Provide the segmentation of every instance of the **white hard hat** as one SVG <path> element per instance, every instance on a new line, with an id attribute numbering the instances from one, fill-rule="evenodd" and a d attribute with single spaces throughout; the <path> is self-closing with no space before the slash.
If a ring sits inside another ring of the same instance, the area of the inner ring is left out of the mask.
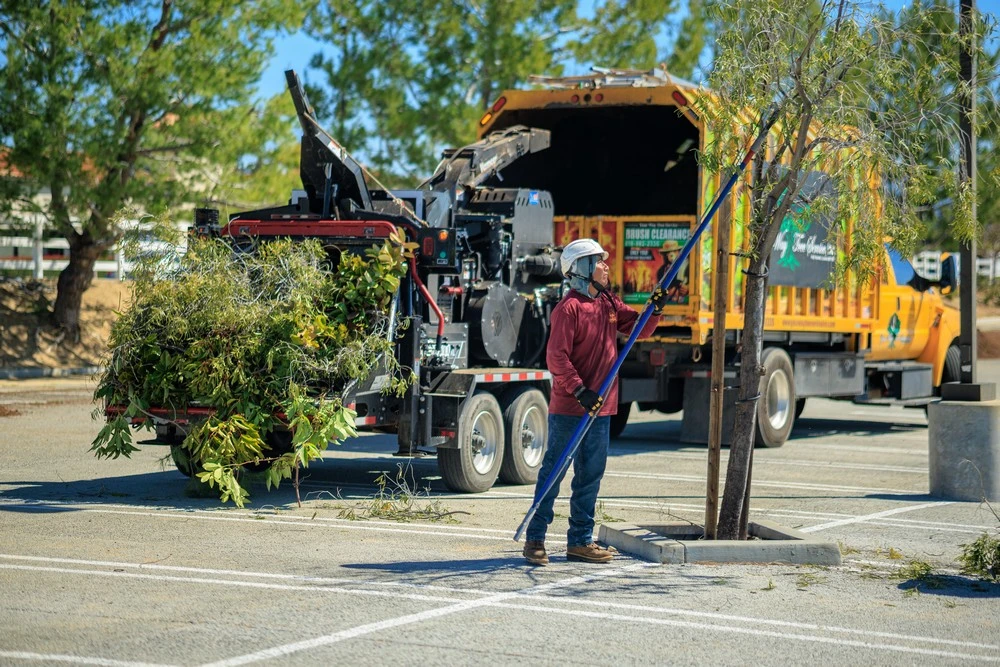
<path id="1" fill-rule="evenodd" d="M 601 246 L 598 242 L 592 239 L 578 239 L 567 244 L 562 252 L 560 261 L 562 271 L 564 276 L 569 274 L 572 269 L 574 263 L 581 258 L 594 255 L 601 255 L 602 259 L 606 260 L 609 255 Z"/>

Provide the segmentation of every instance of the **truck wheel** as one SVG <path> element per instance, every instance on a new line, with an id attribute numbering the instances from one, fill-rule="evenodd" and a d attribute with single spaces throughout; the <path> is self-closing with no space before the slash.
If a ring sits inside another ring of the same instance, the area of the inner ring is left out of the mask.
<path id="1" fill-rule="evenodd" d="M 447 487 L 453 491 L 478 493 L 489 490 L 497 478 L 503 460 L 504 438 L 503 416 L 496 398 L 492 394 L 480 392 L 473 395 L 463 406 L 459 419 L 459 430 L 463 437 L 459 448 L 438 448 L 438 460 L 439 470 Z"/>
<path id="2" fill-rule="evenodd" d="M 792 363 L 787 353 L 779 348 L 765 348 L 762 354 L 762 365 L 765 369 L 760 384 L 760 397 L 757 402 L 757 424 L 755 445 L 765 447 L 779 447 L 783 445 L 791 432 L 795 417 L 795 401 Z"/>
<path id="3" fill-rule="evenodd" d="M 530 484 L 535 482 L 542 462 L 547 444 L 547 425 L 548 407 L 544 394 L 537 389 L 525 386 L 512 390 L 503 396 L 505 443 L 499 477 L 503 482 L 511 484 Z"/>
<path id="4" fill-rule="evenodd" d="M 610 423 L 609 434 L 611 439 L 617 439 L 626 428 L 629 416 L 631 411 L 632 403 L 620 403 L 616 414 L 610 417 Z"/>
<path id="5" fill-rule="evenodd" d="M 190 452 L 179 443 L 175 444 L 170 444 L 170 453 L 176 467 L 182 474 L 188 477 L 193 477 L 199 472 L 203 471 L 202 467 L 190 458 Z"/>
<path id="6" fill-rule="evenodd" d="M 949 382 L 957 382 L 961 381 L 961 355 L 959 347 L 955 345 L 950 345 L 946 352 L 942 376 L 942 384 Z"/>
<path id="7" fill-rule="evenodd" d="M 801 415 L 805 407 L 806 403 L 806 398 L 798 398 L 795 402 L 795 419 L 798 419 Z"/>

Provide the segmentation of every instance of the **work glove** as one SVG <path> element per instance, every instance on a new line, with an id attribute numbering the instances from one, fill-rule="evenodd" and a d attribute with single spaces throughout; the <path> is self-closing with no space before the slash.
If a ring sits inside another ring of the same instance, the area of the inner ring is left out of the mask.
<path id="1" fill-rule="evenodd" d="M 588 387 L 582 385 L 573 393 L 578 401 L 591 416 L 595 416 L 603 404 L 604 399 L 596 392 L 587 388 Z"/>
<path id="2" fill-rule="evenodd" d="M 651 294 L 650 301 L 653 306 L 653 315 L 660 315 L 669 298 L 668 292 L 661 287 L 657 286 Z"/>

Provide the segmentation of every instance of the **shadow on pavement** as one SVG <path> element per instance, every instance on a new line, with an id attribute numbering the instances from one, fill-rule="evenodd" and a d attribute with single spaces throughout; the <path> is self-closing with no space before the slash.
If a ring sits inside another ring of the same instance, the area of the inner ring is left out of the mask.
<path id="1" fill-rule="evenodd" d="M 635 562 L 633 559 L 620 557 L 607 564 L 589 564 L 567 561 L 563 548 L 548 552 L 551 560 L 549 567 L 532 565 L 525 562 L 518 548 L 510 551 L 510 556 L 489 558 L 371 563 L 349 563 L 339 566 L 347 569 L 379 572 L 397 577 L 412 575 L 409 579 L 394 579 L 402 582 L 426 584 L 446 582 L 453 577 L 461 581 L 460 587 L 466 589 L 470 586 L 468 576 L 477 574 L 488 575 L 523 572 L 530 579 L 543 583 L 550 580 L 539 575 L 556 571 L 561 575 L 566 574 L 565 567 L 571 567 L 579 575 L 599 574 L 604 570 Z M 660 579 L 648 579 L 644 569 L 630 574 L 620 575 L 629 578 L 626 584 L 615 578 L 588 580 L 572 588 L 556 588 L 544 594 L 550 597 L 569 597 L 606 593 L 620 593 L 627 589 L 630 595 L 644 596 L 669 594 L 673 589 L 689 592 L 696 587 L 717 589 L 721 586 L 735 582 L 737 578 L 720 575 L 680 573 L 680 580 L 667 582 Z"/>
<path id="2" fill-rule="evenodd" d="M 883 421 L 868 421 L 857 419 L 838 419 L 801 417 L 795 422 L 789 442 L 846 435 L 866 437 L 884 435 L 892 433 L 926 432 L 928 426 L 924 423 L 918 423 Z M 680 419 L 675 416 L 665 417 L 661 420 L 636 422 L 630 422 L 618 438 L 612 439 L 612 445 L 630 443 L 640 444 L 644 451 L 654 448 L 678 450 L 686 448 L 701 450 L 705 448 L 705 443 L 681 442 L 682 427 Z M 613 449 L 610 455 L 617 455 Z"/>
<path id="3" fill-rule="evenodd" d="M 994 583 L 957 575 L 936 575 L 932 574 L 925 577 L 910 579 L 899 584 L 898 588 L 904 591 L 915 591 L 920 594 L 946 596 L 962 598 L 974 598 L 983 599 L 1000 597 L 1000 583 Z"/>
<path id="4" fill-rule="evenodd" d="M 827 437 L 841 435 L 867 436 L 884 435 L 890 433 L 927 431 L 927 424 L 900 422 L 882 422 L 840 419 L 816 418 L 801 417 L 794 423 L 791 440 L 800 439 Z"/>
<path id="5" fill-rule="evenodd" d="M 0 502 L 0 511 L 32 513 L 75 511 L 75 507 L 62 506 L 58 503 L 70 503 L 74 504 L 156 506 L 165 509 L 180 509 L 185 510 L 216 509 L 233 505 L 220 505 L 218 495 L 199 497 L 186 496 L 187 478 L 173 470 L 157 472 L 69 481 L 42 481 L 20 480 L 4 481 L 5 485 L 15 487 L 0 491 L 0 501 L 21 501 L 25 504 L 7 504 Z"/>

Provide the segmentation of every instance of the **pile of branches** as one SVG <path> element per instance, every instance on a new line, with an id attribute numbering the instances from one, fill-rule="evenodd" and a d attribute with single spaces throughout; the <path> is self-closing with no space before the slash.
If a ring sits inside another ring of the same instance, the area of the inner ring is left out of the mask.
<path id="1" fill-rule="evenodd" d="M 276 240 L 239 251 L 220 239 L 191 239 L 185 254 L 142 257 L 133 276 L 132 300 L 111 329 L 108 364 L 95 392 L 95 400 L 124 409 L 104 426 L 90 448 L 100 458 L 128 456 L 135 451 L 129 422 L 145 415 L 144 428 L 155 428 L 149 409 L 162 407 L 178 415 L 191 406 L 212 408 L 212 416 L 188 427 L 183 441 L 172 448 L 175 459 L 181 456 L 200 481 L 219 488 L 221 499 L 242 507 L 250 495 L 238 480 L 243 469 L 262 470 L 269 490 L 320 456 L 328 444 L 355 435 L 354 411 L 345 404 L 345 392 L 379 366 L 393 377 L 386 390 L 402 394 L 412 377 L 395 362 L 389 312 L 404 272 L 408 247 L 401 234 L 359 255 L 344 253 L 335 264 L 319 242 Z"/>

